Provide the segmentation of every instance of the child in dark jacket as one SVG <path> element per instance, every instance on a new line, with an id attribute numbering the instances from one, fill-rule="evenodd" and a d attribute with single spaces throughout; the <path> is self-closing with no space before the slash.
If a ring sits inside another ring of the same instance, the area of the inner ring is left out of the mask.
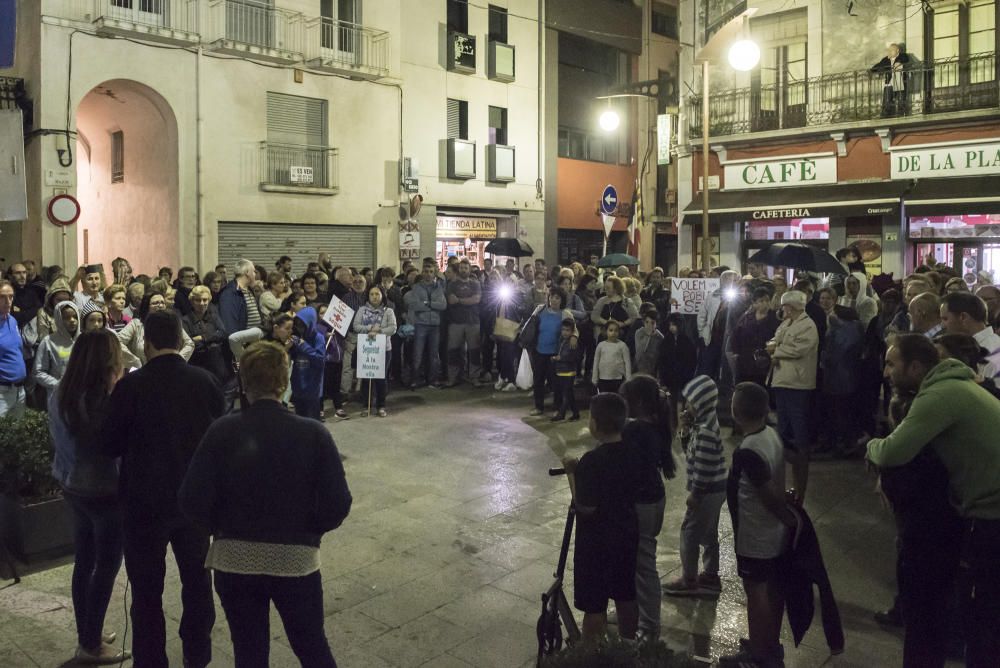
<path id="1" fill-rule="evenodd" d="M 318 318 L 316 310 L 312 307 L 305 307 L 296 314 L 293 327 L 293 344 L 289 352 L 292 362 L 292 399 L 296 414 L 320 420 L 325 361 L 326 355 L 325 339 L 317 326 Z"/>
<path id="2" fill-rule="evenodd" d="M 666 318 L 666 328 L 663 332 L 663 339 L 660 343 L 659 360 L 657 366 L 657 375 L 662 387 L 666 388 L 670 394 L 674 411 L 673 416 L 675 425 L 678 420 L 678 408 L 680 401 L 681 390 L 695 375 L 697 353 L 694 340 L 685 333 L 683 318 L 680 314 L 672 313 Z"/>
<path id="3" fill-rule="evenodd" d="M 580 352 L 575 321 L 571 318 L 567 318 L 562 321 L 561 328 L 561 335 L 553 361 L 555 365 L 555 401 L 558 411 L 550 418 L 553 422 L 565 419 L 567 410 L 571 411 L 569 421 L 575 421 L 579 419 L 579 412 L 576 404 L 574 392 L 574 385 Z"/>

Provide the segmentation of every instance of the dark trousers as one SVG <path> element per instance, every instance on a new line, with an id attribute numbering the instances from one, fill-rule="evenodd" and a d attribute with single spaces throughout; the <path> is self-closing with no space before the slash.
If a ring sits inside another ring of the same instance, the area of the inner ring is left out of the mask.
<path id="1" fill-rule="evenodd" d="M 322 407 L 322 397 L 306 397 L 293 394 L 291 398 L 294 405 L 295 413 L 300 416 L 314 419 L 320 422 Z"/>
<path id="2" fill-rule="evenodd" d="M 623 381 L 622 379 L 607 380 L 605 379 L 598 379 L 597 389 L 599 393 L 618 393 Z"/>
<path id="3" fill-rule="evenodd" d="M 133 649 L 134 665 L 140 668 L 167 668 L 169 664 L 165 649 L 166 633 L 162 602 L 164 585 L 166 549 L 169 543 L 173 551 L 181 582 L 181 597 L 183 609 L 179 631 L 187 664 L 199 668 L 209 665 L 212 656 L 211 631 L 215 621 L 215 611 L 210 572 L 204 566 L 209 543 L 208 534 L 190 522 L 180 518 L 167 521 L 146 517 L 126 517 L 124 524 L 124 555 L 126 569 L 133 593 L 131 614 L 134 630 Z"/>
<path id="4" fill-rule="evenodd" d="M 698 369 L 698 374 L 703 374 L 708 376 L 718 383 L 720 380 L 720 375 L 722 359 L 722 343 L 721 342 L 713 342 L 702 348 L 699 358 Z"/>
<path id="5" fill-rule="evenodd" d="M 441 344 L 440 327 L 436 325 L 430 325 L 416 324 L 413 345 L 411 384 L 417 385 L 422 375 L 425 363 L 426 365 L 426 376 L 428 385 L 438 383 L 440 379 L 440 350 Z"/>
<path id="6" fill-rule="evenodd" d="M 371 410 L 377 410 L 385 407 L 388 388 L 388 383 L 386 379 L 362 379 L 361 384 L 361 400 L 367 411 L 369 404 L 369 392 L 371 392 Z"/>
<path id="7" fill-rule="evenodd" d="M 337 668 L 324 631 L 323 595 L 320 571 L 301 577 L 278 577 L 263 575 L 245 575 L 216 571 L 215 586 L 228 621 L 237 668 L 267 668 L 270 642 L 269 619 L 272 600 L 280 616 L 291 647 L 304 668 Z"/>
<path id="8" fill-rule="evenodd" d="M 558 414 L 564 416 L 568 411 L 571 416 L 578 416 L 579 412 L 576 403 L 574 389 L 575 376 L 557 376 L 555 378 L 555 401 Z"/>
<path id="9" fill-rule="evenodd" d="M 531 352 L 531 359 L 533 378 L 533 395 L 535 408 L 540 411 L 544 410 L 544 400 L 546 388 L 546 384 L 554 385 L 554 365 L 552 361 L 553 355 Z"/>
<path id="10" fill-rule="evenodd" d="M 481 314 L 480 326 L 481 358 L 481 367 L 483 373 L 493 373 L 493 369 L 495 357 L 497 342 L 493 339 L 492 334 L 496 319 L 495 317 L 488 317 Z"/>
<path id="11" fill-rule="evenodd" d="M 324 388 L 323 399 L 330 399 L 333 403 L 336 410 L 342 408 L 344 403 L 342 393 L 342 384 L 343 362 L 335 363 L 327 362 L 325 366 L 324 377 Z"/>
<path id="12" fill-rule="evenodd" d="M 961 566 L 959 574 L 960 603 L 966 642 L 966 664 L 968 668 L 995 668 L 1000 660 L 1000 520 L 970 520 L 964 521 Z"/>
<path id="13" fill-rule="evenodd" d="M 784 442 L 793 444 L 801 454 L 808 454 L 811 440 L 809 424 L 812 390 L 806 390 L 782 388 L 773 388 L 777 407 L 778 423 L 778 433 Z"/>
<path id="14" fill-rule="evenodd" d="M 500 341 L 498 344 L 498 359 L 497 364 L 499 377 L 508 382 L 515 382 L 521 354 L 521 349 L 516 343 L 512 342 Z"/>
<path id="15" fill-rule="evenodd" d="M 104 620 L 122 560 L 122 522 L 121 509 L 117 496 L 101 497 L 87 497 L 64 491 L 64 496 L 73 513 L 74 529 L 75 560 L 72 577 L 72 594 L 79 646 L 93 651 L 100 646 Z"/>

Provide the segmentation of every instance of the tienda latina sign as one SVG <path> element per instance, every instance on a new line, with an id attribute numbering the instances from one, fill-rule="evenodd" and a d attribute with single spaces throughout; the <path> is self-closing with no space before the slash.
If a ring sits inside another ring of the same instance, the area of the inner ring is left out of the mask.
<path id="1" fill-rule="evenodd" d="M 891 179 L 897 179 L 987 175 L 1000 174 L 1000 140 L 979 143 L 939 144 L 895 147 L 891 147 Z"/>

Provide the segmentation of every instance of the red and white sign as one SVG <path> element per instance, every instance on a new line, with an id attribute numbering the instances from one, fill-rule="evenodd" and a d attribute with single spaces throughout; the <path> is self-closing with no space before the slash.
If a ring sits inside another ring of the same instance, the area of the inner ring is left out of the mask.
<path id="1" fill-rule="evenodd" d="M 351 325 L 354 317 L 355 311 L 335 295 L 333 295 L 327 310 L 324 315 L 324 320 L 329 324 L 342 336 L 347 337 Z"/>
<path id="2" fill-rule="evenodd" d="M 50 221 L 57 226 L 66 226 L 74 224 L 80 216 L 81 212 L 81 208 L 79 203 L 73 196 L 66 194 L 61 194 L 53 197 L 49 202 L 47 209 L 47 214 Z"/>

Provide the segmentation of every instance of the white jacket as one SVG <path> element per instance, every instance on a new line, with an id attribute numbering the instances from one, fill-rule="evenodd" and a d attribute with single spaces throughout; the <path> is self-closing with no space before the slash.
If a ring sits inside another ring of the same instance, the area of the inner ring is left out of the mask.
<path id="1" fill-rule="evenodd" d="M 147 362 L 144 350 L 144 329 L 142 321 L 135 317 L 121 330 L 116 333 L 120 341 L 124 357 L 123 361 L 126 368 L 140 367 Z M 189 361 L 195 349 L 194 342 L 182 327 L 181 331 L 182 339 L 182 347 L 179 352 L 185 361 Z"/>
<path id="2" fill-rule="evenodd" d="M 707 345 L 710 343 L 713 324 L 723 301 L 723 294 L 721 288 L 708 295 L 704 304 L 704 308 L 697 313 L 697 326 L 699 335 L 703 343 Z"/>

